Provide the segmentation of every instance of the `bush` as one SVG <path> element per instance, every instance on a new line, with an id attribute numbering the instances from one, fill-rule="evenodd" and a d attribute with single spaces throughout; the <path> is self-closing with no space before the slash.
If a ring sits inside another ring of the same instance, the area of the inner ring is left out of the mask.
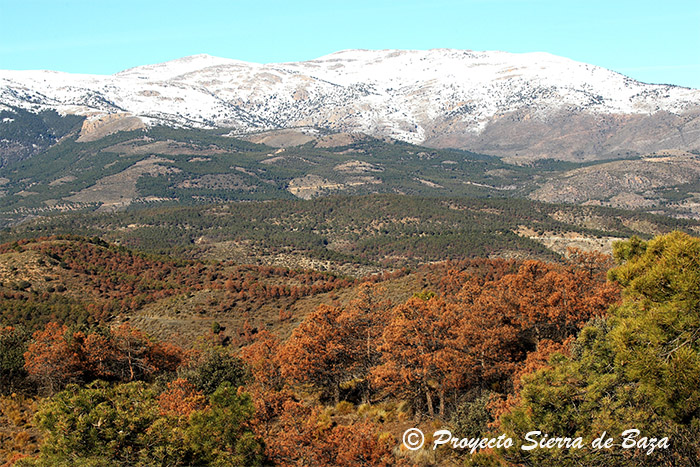
<path id="1" fill-rule="evenodd" d="M 83 389 L 73 384 L 44 403 L 36 416 L 37 424 L 45 433 L 39 459 L 22 461 L 24 465 L 165 466 L 208 465 L 226 466 L 263 465 L 262 446 L 246 423 L 254 415 L 254 408 L 250 397 L 226 383 L 217 388 L 209 398 L 206 407 L 193 411 L 186 417 L 168 415 L 161 412 L 155 390 L 141 381 L 111 386 L 104 382 L 95 382 Z"/>
<path id="2" fill-rule="evenodd" d="M 234 387 L 242 386 L 249 378 L 249 372 L 243 361 L 229 353 L 226 350 L 217 348 L 206 352 L 197 360 L 190 363 L 187 368 L 181 371 L 181 376 L 187 379 L 200 391 L 206 395 L 213 394 L 216 389 L 225 382 Z"/>

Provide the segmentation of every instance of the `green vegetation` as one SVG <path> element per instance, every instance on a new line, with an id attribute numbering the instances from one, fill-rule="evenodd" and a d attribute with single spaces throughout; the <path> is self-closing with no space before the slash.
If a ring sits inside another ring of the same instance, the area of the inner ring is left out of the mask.
<path id="1" fill-rule="evenodd" d="M 141 381 L 111 386 L 99 381 L 83 388 L 73 385 L 45 402 L 36 415 L 38 426 L 48 434 L 42 445 L 40 458 L 32 461 L 23 461 L 20 465 L 54 466 L 59 465 L 177 466 L 196 465 L 236 466 L 262 464 L 262 447 L 245 423 L 255 413 L 250 396 L 237 394 L 236 390 L 227 384 L 221 385 L 209 398 L 207 406 L 199 410 L 192 410 L 188 415 L 164 413 L 156 392 Z"/>
<path id="2" fill-rule="evenodd" d="M 616 449 L 589 450 L 533 450 L 526 455 L 521 451 L 508 451 L 503 455 L 520 465 L 694 465 L 700 457 L 700 392 L 700 342 L 698 338 L 700 291 L 700 240 L 680 233 L 674 233 L 646 242 L 635 239 L 617 245 L 614 256 L 622 264 L 610 272 L 609 277 L 623 287 L 623 303 L 611 309 L 610 318 L 594 320 L 584 328 L 571 350 L 571 357 L 555 356 L 551 361 L 552 367 L 525 377 L 520 404 L 502 419 L 505 429 L 520 436 L 531 430 L 571 437 L 583 437 L 588 443 L 604 432 L 616 439 Z M 619 447 L 621 433 L 629 429 L 641 430 L 636 441 L 643 437 L 669 440 L 669 449 L 658 448 L 649 455 L 650 446 L 626 450 Z"/>
<path id="3" fill-rule="evenodd" d="M 247 369 L 242 361 L 229 353 L 220 348 L 214 348 L 203 353 L 198 360 L 182 370 L 181 375 L 187 379 L 196 389 L 207 395 L 213 394 L 222 384 L 228 384 L 232 387 L 238 387 L 244 384 L 249 377 Z"/>
<path id="4" fill-rule="evenodd" d="M 407 264 L 494 255 L 526 255 L 556 259 L 556 254 L 535 240 L 516 234 L 522 225 L 539 234 L 549 233 L 556 235 L 572 232 L 591 237 L 609 236 L 623 238 L 636 234 L 648 238 L 650 233 L 662 233 L 677 229 L 691 231 L 697 228 L 698 222 L 606 208 L 552 205 L 520 199 L 451 199 L 408 197 L 399 195 L 370 195 L 354 197 L 330 197 L 311 200 L 281 200 L 273 202 L 234 203 L 196 207 L 168 207 L 136 209 L 116 213 L 60 215 L 26 223 L 0 234 L 1 241 L 59 233 L 98 236 L 113 242 L 154 253 L 189 257 L 196 256 L 224 242 L 234 242 L 252 255 L 238 258 L 239 262 L 254 261 L 262 256 L 290 252 L 342 263 L 372 264 L 396 267 Z M 227 259 L 226 253 L 216 253 L 217 259 Z"/>
<path id="5" fill-rule="evenodd" d="M 11 107 L 10 109 L 0 111 L 0 168 L 41 152 L 53 145 L 61 138 L 78 128 L 84 119 L 84 117 L 69 115 L 62 116 L 52 110 L 47 110 L 37 113 L 30 112 L 23 109 Z"/>
<path id="6" fill-rule="evenodd" d="M 346 146 L 322 147 L 314 141 L 301 146 L 278 149 L 225 136 L 223 130 L 191 130 L 157 127 L 148 129 L 116 133 L 92 142 L 77 142 L 75 134 L 48 148 L 43 148 L 30 158 L 14 162 L 0 169 L 0 176 L 10 180 L 3 186 L 6 196 L 0 198 L 0 216 L 10 223 L 28 215 L 52 212 L 54 206 L 75 210 L 93 210 L 106 202 L 127 198 L 127 202 L 187 205 L 243 200 L 291 199 L 291 182 L 311 175 L 322 182 L 309 196 L 336 194 L 399 193 L 416 196 L 460 196 L 481 197 L 522 195 L 530 190 L 534 176 L 563 169 L 556 164 L 527 167 L 506 164 L 497 158 L 453 149 L 431 149 L 400 142 L 363 137 Z M 82 190 L 98 186 L 98 181 L 117 174 L 126 178 L 106 192 L 93 196 L 72 198 Z M 147 164 L 149 168 L 134 170 L 138 163 Z"/>
<path id="7" fill-rule="evenodd" d="M 24 367 L 24 352 L 26 351 L 30 335 L 25 329 L 23 325 L 16 327 L 0 327 L 0 396 L 29 389 L 26 384 L 27 373 Z"/>

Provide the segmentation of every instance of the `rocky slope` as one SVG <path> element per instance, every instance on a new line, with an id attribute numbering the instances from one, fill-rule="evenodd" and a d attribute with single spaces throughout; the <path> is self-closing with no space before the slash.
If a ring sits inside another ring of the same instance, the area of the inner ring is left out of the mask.
<path id="1" fill-rule="evenodd" d="M 231 127 L 233 134 L 248 134 L 265 130 L 310 126 L 348 132 L 354 131 L 437 147 L 455 147 L 506 157 L 516 161 L 543 158 L 586 160 L 647 153 L 665 149 L 696 149 L 700 147 L 700 90 L 641 83 L 608 70 L 544 53 L 518 54 L 439 49 L 426 51 L 368 50 L 346 50 L 303 63 L 259 64 L 201 55 L 130 69 L 111 76 L 79 75 L 47 71 L 0 71 L 0 105 L 37 110 L 49 109 L 96 118 L 113 113 L 128 113 L 149 124 L 189 127 Z"/>
<path id="2" fill-rule="evenodd" d="M 700 155 L 674 151 L 650 155 L 639 159 L 612 161 L 566 171 L 558 175 L 553 175 L 528 196 L 532 199 L 553 203 L 565 203 L 591 205 L 600 205 L 628 209 L 637 209 L 668 214 L 678 217 L 700 218 L 700 195 L 698 191 L 698 180 L 700 180 Z"/>

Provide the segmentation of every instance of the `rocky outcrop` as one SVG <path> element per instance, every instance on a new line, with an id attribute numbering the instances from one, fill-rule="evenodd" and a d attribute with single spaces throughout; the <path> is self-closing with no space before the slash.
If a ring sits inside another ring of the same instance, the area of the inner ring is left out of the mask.
<path id="1" fill-rule="evenodd" d="M 77 141 L 82 142 L 95 141 L 111 134 L 121 131 L 129 131 L 141 129 L 146 127 L 142 120 L 129 114 L 119 113 L 115 113 L 97 117 L 89 118 L 84 121 Z"/>

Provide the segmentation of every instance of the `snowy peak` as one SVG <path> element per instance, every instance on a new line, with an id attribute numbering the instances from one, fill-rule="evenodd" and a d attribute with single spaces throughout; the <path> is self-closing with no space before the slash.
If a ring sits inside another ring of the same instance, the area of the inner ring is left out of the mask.
<path id="1" fill-rule="evenodd" d="M 645 151 L 660 144 L 689 149 L 700 147 L 700 125 L 695 116 L 700 110 L 700 91 L 673 86 L 644 84 L 606 69 L 541 52 L 521 54 L 447 49 L 425 50 L 344 50 L 304 62 L 260 64 L 210 56 L 205 54 L 129 69 L 111 76 L 77 75 L 49 72 L 22 72 L 0 71 L 0 104 L 40 110 L 48 107 L 60 112 L 93 115 L 127 112 L 150 124 L 192 127 L 226 127 L 240 133 L 305 126 L 311 126 L 340 131 L 359 131 L 372 135 L 428 145 L 460 147 L 504 156 L 577 158 L 606 157 L 620 151 Z"/>
<path id="2" fill-rule="evenodd" d="M 225 65 L 247 63 L 235 60 L 217 57 L 206 54 L 198 54 L 177 59 L 157 64 L 134 67 L 117 73 L 113 76 L 120 77 L 144 79 L 154 81 L 165 81 L 178 78 L 180 76 L 195 72 L 201 71 L 207 68 Z"/>

